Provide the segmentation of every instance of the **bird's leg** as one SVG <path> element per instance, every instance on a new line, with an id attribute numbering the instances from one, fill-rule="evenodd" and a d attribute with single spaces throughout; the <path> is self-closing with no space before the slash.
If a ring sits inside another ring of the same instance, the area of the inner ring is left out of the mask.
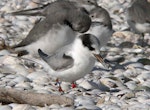
<path id="1" fill-rule="evenodd" d="M 59 79 L 57 77 L 55 85 L 59 84 Z"/>
<path id="2" fill-rule="evenodd" d="M 57 77 L 55 85 L 59 84 L 58 85 L 59 90 L 58 88 L 59 93 L 60 92 L 64 92 L 63 91 L 61 87 L 61 83 Z"/>
<path id="3" fill-rule="evenodd" d="M 72 83 L 71 87 L 74 88 L 76 88 L 76 86 L 75 82 L 72 82 Z"/>

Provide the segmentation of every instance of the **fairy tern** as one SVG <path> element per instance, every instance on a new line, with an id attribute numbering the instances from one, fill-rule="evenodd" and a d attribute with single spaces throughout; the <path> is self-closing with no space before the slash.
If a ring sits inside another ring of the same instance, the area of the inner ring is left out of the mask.
<path id="1" fill-rule="evenodd" d="M 21 53 L 20 55 L 29 53 L 35 56 L 37 56 L 38 55 L 37 50 L 40 48 L 45 52 L 49 54 L 53 53 L 56 50 L 70 43 L 74 40 L 75 36 L 75 32 L 79 32 L 81 33 L 85 32 L 89 29 L 91 24 L 91 20 L 87 13 L 82 9 L 80 8 L 78 8 L 71 3 L 73 2 L 65 1 L 57 1 L 59 2 L 54 2 L 49 6 L 53 7 L 51 12 L 52 13 L 48 12 L 50 15 L 48 16 L 44 19 L 36 24 L 35 25 L 31 30 L 25 39 L 21 41 L 18 45 L 12 47 L 18 52 Z"/>
<path id="2" fill-rule="evenodd" d="M 74 40 L 74 42 L 61 48 L 57 51 L 54 53 L 50 55 L 48 55 L 45 53 L 40 49 L 39 48 L 38 52 L 41 58 L 45 61 L 45 65 L 43 65 L 45 69 L 49 75 L 60 80 L 61 81 L 70 82 L 74 82 L 79 79 L 83 77 L 87 74 L 93 69 L 96 59 L 101 62 L 102 61 L 102 57 L 100 56 L 100 52 L 99 47 L 100 49 L 100 43 L 99 41 L 94 35 L 90 34 L 82 34 Z"/>
<path id="3" fill-rule="evenodd" d="M 103 8 L 99 6 L 98 6 L 94 8 L 89 12 L 89 14 L 92 20 L 92 23 L 90 28 L 87 32 L 87 33 L 91 33 L 97 37 L 99 39 L 101 46 L 105 46 L 110 39 L 111 35 L 112 37 L 113 32 L 114 32 L 112 28 L 112 24 L 110 16 L 108 12 Z"/>
<path id="4" fill-rule="evenodd" d="M 129 25 L 134 32 L 140 34 L 142 34 L 142 38 L 144 41 L 144 33 L 150 33 L 150 2 L 149 4 L 148 0 L 133 0 L 133 2 L 131 2 L 131 6 L 127 9 L 127 21 Z"/>

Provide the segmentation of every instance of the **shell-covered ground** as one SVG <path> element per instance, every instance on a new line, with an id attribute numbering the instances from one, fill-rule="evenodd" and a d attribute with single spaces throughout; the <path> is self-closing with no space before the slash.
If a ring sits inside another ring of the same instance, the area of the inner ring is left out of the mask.
<path id="1" fill-rule="evenodd" d="M 32 0 L 1 0 L 0 3 L 0 49 L 1 47 L 0 56 L 0 87 L 9 88 L 13 88 L 24 91 L 33 91 L 37 93 L 54 94 L 62 95 L 67 96 L 73 98 L 74 102 L 74 106 L 70 107 L 63 105 L 54 104 L 49 106 L 42 107 L 34 106 L 27 104 L 19 104 L 13 103 L 5 105 L 0 104 L 0 110 L 59 110 L 57 109 L 66 110 L 72 110 L 76 109 L 81 110 L 85 109 L 92 110 L 150 110 L 150 49 L 148 45 L 150 45 L 150 35 L 146 33 L 144 39 L 145 43 L 144 47 L 140 46 L 140 42 L 141 36 L 130 31 L 129 32 L 129 27 L 126 21 L 126 9 L 129 5 L 131 0 L 98 0 L 98 4 L 104 7 L 109 13 L 111 17 L 113 25 L 113 29 L 116 31 L 111 38 L 107 46 L 103 50 L 106 52 L 103 52 L 106 59 L 108 60 L 111 67 L 110 70 L 107 70 L 98 64 L 94 67 L 93 71 L 77 81 L 77 88 L 70 89 L 70 84 L 64 82 L 60 83 L 65 93 L 61 94 L 58 90 L 58 88 L 55 84 L 55 81 L 48 77 L 40 65 L 32 61 L 33 59 L 30 57 L 20 58 L 13 54 L 8 50 L 2 48 L 4 40 L 6 45 L 15 45 L 24 38 L 32 28 L 34 24 L 40 17 L 13 16 L 7 13 L 14 11 L 25 9 L 33 8 L 38 6 L 41 4 L 36 4 L 35 2 L 42 3 L 46 3 L 46 0 L 34 0 L 34 2 Z"/>

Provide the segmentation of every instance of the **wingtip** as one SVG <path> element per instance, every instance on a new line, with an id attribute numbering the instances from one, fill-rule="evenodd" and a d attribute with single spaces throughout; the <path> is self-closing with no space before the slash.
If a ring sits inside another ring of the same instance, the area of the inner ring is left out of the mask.
<path id="1" fill-rule="evenodd" d="M 38 49 L 38 53 L 41 58 L 45 59 L 45 58 L 49 56 L 40 49 Z"/>
<path id="2" fill-rule="evenodd" d="M 42 14 L 43 10 L 39 7 L 38 8 L 30 9 L 22 10 L 11 12 L 8 13 L 8 14 L 16 16 L 42 16 Z"/>

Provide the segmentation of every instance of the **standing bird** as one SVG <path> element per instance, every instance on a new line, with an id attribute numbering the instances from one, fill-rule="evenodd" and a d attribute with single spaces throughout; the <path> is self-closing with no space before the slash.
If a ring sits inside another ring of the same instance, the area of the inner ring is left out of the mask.
<path id="1" fill-rule="evenodd" d="M 92 23 L 90 28 L 87 32 L 87 33 L 91 33 L 97 37 L 99 39 L 101 46 L 105 46 L 110 39 L 111 35 L 112 37 L 113 32 L 114 32 L 112 28 L 112 24 L 110 16 L 108 12 L 103 8 L 99 6 L 96 7 L 89 12 L 89 14 L 92 20 Z"/>
<path id="2" fill-rule="evenodd" d="M 90 34 L 82 34 L 74 40 L 74 42 L 61 48 L 54 53 L 50 55 L 45 54 L 40 48 L 38 51 L 40 56 L 45 62 L 45 64 L 43 65 L 45 69 L 49 75 L 56 78 L 61 81 L 70 82 L 74 84 L 75 81 L 83 77 L 90 72 L 93 68 L 96 60 L 94 57 L 95 57 L 101 62 L 103 61 L 101 57 L 100 56 L 100 52 L 99 47 L 100 49 L 100 43 L 99 41 L 94 35 Z"/>
<path id="3" fill-rule="evenodd" d="M 72 2 L 66 1 L 57 1 L 50 4 L 49 9 L 51 9 L 51 11 L 48 11 L 48 16 L 44 17 L 46 18 L 36 24 L 35 25 L 29 33 L 26 38 L 17 45 L 13 47 L 16 51 L 20 53 L 19 56 L 29 53 L 35 56 L 38 56 L 37 50 L 40 48 L 45 52 L 49 54 L 53 53 L 54 52 L 61 47 L 66 45 L 70 43 L 74 40 L 75 36 L 75 32 L 79 32 L 81 33 L 85 32 L 89 29 L 91 24 L 91 20 L 87 13 L 81 8 L 76 7 Z"/>
<path id="4" fill-rule="evenodd" d="M 144 33 L 150 33 L 150 3 L 146 0 L 134 0 L 131 5 L 132 6 L 128 8 L 127 11 L 127 21 L 129 25 L 133 30 L 134 31 L 137 33 L 142 35 L 142 40 L 144 40 Z"/>

